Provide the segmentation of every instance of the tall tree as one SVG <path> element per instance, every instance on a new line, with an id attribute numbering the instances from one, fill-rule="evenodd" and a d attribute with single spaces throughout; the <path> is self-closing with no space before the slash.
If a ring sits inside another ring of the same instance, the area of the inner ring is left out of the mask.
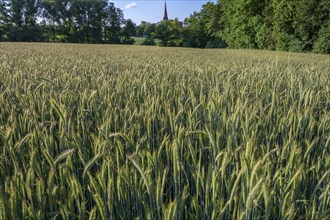
<path id="1" fill-rule="evenodd" d="M 222 20 L 224 27 L 222 34 L 228 45 L 233 48 L 258 48 L 258 44 L 256 42 L 256 36 L 264 24 L 263 11 L 264 11 L 267 0 L 221 0 L 220 2 L 222 9 L 223 14 L 222 16 Z"/>
<path id="2" fill-rule="evenodd" d="M 276 41 L 275 48 L 278 50 L 286 50 L 288 49 L 290 45 L 290 41 L 294 40 L 295 29 L 293 25 L 295 20 L 294 13 L 295 15 L 295 9 L 297 2 L 295 1 L 277 0 L 273 0 L 272 3 L 273 8 L 274 12 L 273 24 L 274 30 L 273 34 Z"/>
<path id="3" fill-rule="evenodd" d="M 37 21 L 37 18 L 39 15 L 40 10 L 41 2 L 40 0 L 25 0 L 24 11 L 23 13 L 24 17 L 24 24 L 28 26 L 35 26 Z"/>
<path id="4" fill-rule="evenodd" d="M 293 40 L 290 41 L 290 47 L 299 51 L 311 50 L 313 46 L 313 42 L 315 41 L 316 36 L 315 32 L 320 29 L 320 25 L 317 11 L 319 2 L 315 1 L 305 0 L 301 0 L 295 4 L 295 9 L 293 26 L 294 30 Z"/>
<path id="5" fill-rule="evenodd" d="M 134 43 L 134 39 L 132 38 L 130 38 L 136 34 L 136 25 L 131 19 L 127 19 L 129 20 L 126 20 L 122 29 L 123 41 L 123 43 L 128 44 L 132 44 Z"/>
<path id="6" fill-rule="evenodd" d="M 154 37 L 156 30 L 156 26 L 158 26 L 154 23 L 146 22 L 147 21 L 142 21 L 136 28 L 137 36 L 142 37 L 150 38 Z"/>
<path id="7" fill-rule="evenodd" d="M 317 16 L 318 14 L 320 28 L 316 34 L 316 38 L 314 42 L 313 49 L 315 52 L 324 53 L 330 54 L 330 11 L 329 13 L 330 7 L 330 1 L 328 0 L 320 0 L 318 6 L 318 11 Z"/>
<path id="8" fill-rule="evenodd" d="M 8 22 L 9 16 L 9 9 L 8 11 L 9 2 L 6 0 L 0 0 L 0 25 L 2 25 Z"/>
<path id="9" fill-rule="evenodd" d="M 10 25 L 9 18 L 8 1 L 4 0 L 0 0 L 0 41 L 2 41 L 3 40 L 6 33 L 8 32 L 9 28 L 9 23 Z"/>
<path id="10" fill-rule="evenodd" d="M 122 25 L 124 21 L 124 17 L 123 12 L 120 8 L 116 8 L 114 4 L 115 3 L 108 3 L 105 9 L 105 16 L 103 20 L 104 32 L 104 36 L 105 42 L 110 43 L 120 43 L 120 37 L 121 25 Z"/>
<path id="11" fill-rule="evenodd" d="M 8 40 L 13 41 L 42 41 L 43 39 L 41 28 L 37 24 L 37 20 L 39 15 L 40 9 L 40 0 L 12 0 L 8 2 L 10 29 L 8 32 Z"/>
<path id="12" fill-rule="evenodd" d="M 176 18 L 172 20 L 169 20 L 169 29 L 170 33 L 169 46 L 182 46 L 182 42 L 181 33 L 182 23 Z"/>
<path id="13" fill-rule="evenodd" d="M 102 20 L 105 16 L 105 11 L 104 10 L 107 4 L 106 0 L 96 0 L 92 1 L 78 0 L 72 0 L 71 7 L 71 13 L 74 23 L 76 30 L 80 37 L 79 42 L 85 42 L 89 43 L 94 42 L 102 42 Z"/>
<path id="14" fill-rule="evenodd" d="M 195 12 L 191 14 L 189 18 L 185 19 L 184 23 L 185 27 L 182 29 L 182 33 L 184 45 L 189 45 L 193 47 L 198 47 L 202 48 L 207 47 L 220 47 L 222 42 L 221 36 L 221 32 L 223 28 L 221 21 L 222 13 L 221 8 L 219 3 L 208 2 L 202 6 L 201 12 Z"/>
<path id="15" fill-rule="evenodd" d="M 10 4 L 10 9 L 11 21 L 13 25 L 17 27 L 26 26 L 35 26 L 36 24 L 37 18 L 40 8 L 40 0 L 11 0 Z"/>
<path id="16" fill-rule="evenodd" d="M 276 40 L 276 49 L 282 50 L 299 51 L 311 51 L 318 37 L 318 33 L 325 23 L 326 24 L 329 19 L 329 11 L 330 5 L 329 1 L 315 0 L 286 1 L 286 0 L 273 0 L 272 4 L 274 12 L 274 17 L 273 22 L 274 30 L 273 34 Z"/>
<path id="17" fill-rule="evenodd" d="M 24 21 L 24 15 L 23 17 L 24 9 L 24 0 L 12 0 L 10 6 L 11 22 L 14 26 L 18 26 L 19 27 L 23 25 Z"/>
<path id="18" fill-rule="evenodd" d="M 155 37 L 161 40 L 163 46 L 168 46 L 168 42 L 169 42 L 171 36 L 170 29 L 170 22 L 169 20 L 166 20 L 159 22 L 156 28 L 156 30 Z"/>
<path id="19" fill-rule="evenodd" d="M 220 38 L 220 33 L 223 27 L 222 28 L 221 18 L 222 16 L 221 5 L 218 3 L 209 2 L 205 4 L 202 7 L 201 11 L 199 12 L 201 21 L 203 25 L 204 30 L 208 36 L 216 38 Z"/>
<path id="20" fill-rule="evenodd" d="M 52 34 L 51 40 L 55 42 L 56 41 L 67 41 L 67 40 L 69 36 L 72 32 L 73 25 L 71 13 L 70 8 L 71 4 L 71 0 L 43 0 L 42 3 L 43 12 L 42 14 L 45 21 L 48 27 L 50 27 Z"/>
<path id="21" fill-rule="evenodd" d="M 194 13 L 190 15 L 190 17 L 185 19 L 184 24 L 184 28 L 182 29 L 182 33 L 184 44 L 184 45 L 194 47 L 204 48 L 206 46 L 208 39 L 205 27 L 202 21 L 201 16 L 199 12 L 194 12 Z"/>

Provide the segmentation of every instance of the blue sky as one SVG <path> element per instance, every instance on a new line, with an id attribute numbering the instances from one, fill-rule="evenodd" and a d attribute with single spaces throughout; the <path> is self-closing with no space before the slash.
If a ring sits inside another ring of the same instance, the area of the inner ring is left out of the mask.
<path id="1" fill-rule="evenodd" d="M 151 0 L 147 1 L 143 0 L 119 0 L 110 2 L 114 2 L 115 6 L 124 10 L 124 15 L 125 19 L 132 19 L 136 24 L 140 24 L 141 21 L 146 21 L 155 23 L 160 21 L 163 17 L 164 9 L 164 0 Z M 191 14 L 195 11 L 199 11 L 203 5 L 209 1 L 215 2 L 217 0 L 167 0 L 167 7 L 169 19 L 177 18 L 182 21 Z"/>

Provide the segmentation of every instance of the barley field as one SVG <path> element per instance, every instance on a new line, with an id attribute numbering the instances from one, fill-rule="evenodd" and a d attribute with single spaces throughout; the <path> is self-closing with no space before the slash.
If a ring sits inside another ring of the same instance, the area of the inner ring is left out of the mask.
<path id="1" fill-rule="evenodd" d="M 8 43 L 1 43 L 0 48 L 0 219 L 229 219 L 304 219 L 309 220 L 330 219 L 330 56 L 307 54 L 236 50 L 207 50 L 130 46 Z"/>

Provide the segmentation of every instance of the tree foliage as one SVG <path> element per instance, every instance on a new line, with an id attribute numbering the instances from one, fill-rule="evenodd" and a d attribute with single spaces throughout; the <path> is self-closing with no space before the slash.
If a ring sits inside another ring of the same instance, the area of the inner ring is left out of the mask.
<path id="1" fill-rule="evenodd" d="M 330 0 L 289 0 L 291 1 L 284 0 L 219 0 L 218 3 L 223 13 L 221 19 L 224 28 L 219 31 L 230 48 L 244 48 L 273 49 L 287 51 L 313 51 L 311 50 L 322 52 L 327 51 L 319 49 L 323 44 L 326 49 L 326 43 L 330 40 L 327 25 L 329 21 Z"/>
<path id="2" fill-rule="evenodd" d="M 125 22 L 122 10 L 118 8 L 112 3 L 106 0 L 16 0 L 0 0 L 0 34 L 7 39 L 11 41 L 42 41 L 46 40 L 56 42 L 96 43 L 121 43 L 121 25 Z"/>
<path id="3" fill-rule="evenodd" d="M 124 24 L 124 25 L 122 29 L 123 43 L 128 44 L 132 44 L 136 41 L 130 36 L 135 36 L 136 32 L 136 25 L 131 19 L 127 19 Z"/>
<path id="4" fill-rule="evenodd" d="M 0 0 L 0 41 L 2 41 L 6 32 L 8 32 L 9 26 L 9 17 L 8 2 L 4 0 Z"/>

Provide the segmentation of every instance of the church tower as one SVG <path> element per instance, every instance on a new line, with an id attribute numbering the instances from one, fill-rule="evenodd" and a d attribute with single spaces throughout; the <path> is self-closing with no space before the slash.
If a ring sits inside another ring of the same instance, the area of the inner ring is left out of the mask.
<path id="1" fill-rule="evenodd" d="M 163 21 L 167 21 L 168 19 L 167 9 L 166 0 L 165 1 L 165 5 L 164 14 Z"/>

